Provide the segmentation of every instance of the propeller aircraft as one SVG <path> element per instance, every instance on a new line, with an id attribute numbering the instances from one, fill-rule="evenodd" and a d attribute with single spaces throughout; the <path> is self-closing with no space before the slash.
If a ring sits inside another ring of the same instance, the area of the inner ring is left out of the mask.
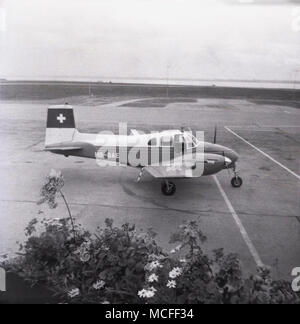
<path id="1" fill-rule="evenodd" d="M 230 148 L 217 144 L 217 128 L 215 130 L 213 143 L 205 142 L 204 138 L 195 137 L 191 131 L 179 130 L 170 130 L 148 134 L 132 129 L 130 134 L 117 135 L 104 133 L 94 134 L 81 133 L 76 129 L 73 106 L 66 105 L 50 106 L 48 112 L 45 145 L 45 151 L 62 155 L 66 157 L 72 156 L 96 159 L 100 166 L 107 166 L 114 165 L 135 167 L 140 171 L 136 182 L 141 181 L 144 172 L 162 180 L 161 188 L 163 195 L 172 196 L 176 191 L 176 185 L 173 179 L 194 178 L 216 174 L 223 170 L 232 170 L 234 175 L 231 181 L 231 185 L 236 188 L 242 187 L 243 181 L 239 176 L 236 167 L 238 159 L 238 154 Z"/>

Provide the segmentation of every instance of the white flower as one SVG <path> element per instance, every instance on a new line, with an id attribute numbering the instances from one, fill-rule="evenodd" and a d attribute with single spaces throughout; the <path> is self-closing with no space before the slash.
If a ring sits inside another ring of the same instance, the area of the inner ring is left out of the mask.
<path id="1" fill-rule="evenodd" d="M 80 291 L 77 287 L 76 289 L 71 289 L 73 290 L 68 291 L 68 295 L 70 298 L 74 298 L 80 295 Z"/>
<path id="2" fill-rule="evenodd" d="M 169 277 L 172 279 L 174 279 L 178 277 L 182 274 L 182 269 L 178 267 L 176 268 L 175 268 L 169 273 Z"/>
<path id="3" fill-rule="evenodd" d="M 1 255 L 0 258 L 0 262 L 4 262 L 4 261 L 8 260 L 8 256 L 6 255 Z"/>
<path id="4" fill-rule="evenodd" d="M 61 227 L 63 226 L 60 219 L 59 218 L 55 218 L 53 219 L 49 219 L 44 221 L 44 224 L 47 226 L 54 226 Z"/>
<path id="5" fill-rule="evenodd" d="M 93 283 L 93 288 L 96 290 L 100 290 L 101 289 L 105 286 L 105 282 L 102 280 L 99 281 L 94 284 Z"/>
<path id="6" fill-rule="evenodd" d="M 153 261 L 145 266 L 145 270 L 150 271 L 156 270 L 158 268 L 162 268 L 162 266 L 159 261 Z"/>
<path id="7" fill-rule="evenodd" d="M 148 277 L 148 281 L 149 283 L 158 282 L 158 276 L 156 274 L 152 274 Z"/>
<path id="8" fill-rule="evenodd" d="M 152 298 L 154 297 L 157 290 L 153 287 L 152 287 L 148 289 L 142 289 L 142 290 L 138 292 L 138 296 L 141 298 Z"/>
<path id="9" fill-rule="evenodd" d="M 148 298 L 153 298 L 154 297 L 157 290 L 153 287 L 151 287 L 150 289 L 149 287 L 148 294 Z"/>
<path id="10" fill-rule="evenodd" d="M 169 280 L 167 284 L 167 287 L 171 289 L 172 288 L 176 288 L 176 281 L 172 280 L 171 281 Z"/>
<path id="11" fill-rule="evenodd" d="M 173 254 L 174 254 L 180 251 L 182 247 L 182 245 L 178 245 L 176 248 L 171 250 L 170 253 Z"/>
<path id="12" fill-rule="evenodd" d="M 187 263 L 187 260 L 185 259 L 180 259 L 179 262 L 182 263 Z"/>
<path id="13" fill-rule="evenodd" d="M 142 290 L 138 292 L 138 296 L 141 298 L 147 298 L 147 290 L 143 289 Z"/>
<path id="14" fill-rule="evenodd" d="M 91 243 L 89 242 L 85 242 L 73 253 L 75 254 L 79 254 L 79 259 L 80 257 L 81 262 L 85 263 L 89 261 L 91 258 L 91 256 L 89 252 Z"/>
<path id="15" fill-rule="evenodd" d="M 104 251 L 109 251 L 109 247 L 105 244 L 103 244 L 102 247 Z"/>
<path id="16" fill-rule="evenodd" d="M 81 262 L 86 263 L 90 261 L 91 257 L 91 256 L 88 251 L 83 251 L 85 252 L 80 253 L 80 258 Z"/>

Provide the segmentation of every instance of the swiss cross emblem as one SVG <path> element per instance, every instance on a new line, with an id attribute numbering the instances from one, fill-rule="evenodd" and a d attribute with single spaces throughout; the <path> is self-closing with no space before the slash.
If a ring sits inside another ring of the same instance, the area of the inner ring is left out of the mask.
<path id="1" fill-rule="evenodd" d="M 62 114 L 60 114 L 57 118 L 57 120 L 61 123 L 59 124 L 63 124 L 66 119 L 66 117 Z"/>

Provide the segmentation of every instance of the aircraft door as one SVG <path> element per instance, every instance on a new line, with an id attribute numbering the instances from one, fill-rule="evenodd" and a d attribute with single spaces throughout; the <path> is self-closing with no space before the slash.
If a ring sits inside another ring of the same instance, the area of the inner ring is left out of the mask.
<path id="1" fill-rule="evenodd" d="M 174 148 L 176 156 L 178 156 L 183 155 L 186 147 L 186 145 L 184 137 L 182 134 L 177 134 L 179 135 L 175 135 L 174 140 Z"/>

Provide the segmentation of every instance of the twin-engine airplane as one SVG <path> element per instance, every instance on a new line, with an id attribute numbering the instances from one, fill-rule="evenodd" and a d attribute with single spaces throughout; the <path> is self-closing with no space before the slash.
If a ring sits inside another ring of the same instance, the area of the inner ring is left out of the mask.
<path id="1" fill-rule="evenodd" d="M 107 166 L 113 163 L 119 163 L 116 165 L 137 167 L 140 171 L 137 181 L 141 180 L 144 170 L 156 178 L 163 179 L 161 188 L 164 195 L 170 196 L 176 193 L 176 185 L 169 179 L 195 178 L 215 174 L 225 169 L 233 171 L 234 175 L 231 181 L 232 186 L 236 188 L 241 187 L 243 182 L 236 170 L 236 163 L 239 157 L 232 149 L 216 144 L 216 130 L 213 144 L 198 139 L 190 132 L 178 130 L 166 131 L 148 134 L 144 134 L 132 129 L 130 135 L 98 134 L 91 134 L 81 133 L 76 129 L 75 124 L 73 108 L 67 104 L 58 106 L 50 106 L 48 110 L 45 150 L 68 157 L 73 156 L 97 159 L 98 164 Z"/>

